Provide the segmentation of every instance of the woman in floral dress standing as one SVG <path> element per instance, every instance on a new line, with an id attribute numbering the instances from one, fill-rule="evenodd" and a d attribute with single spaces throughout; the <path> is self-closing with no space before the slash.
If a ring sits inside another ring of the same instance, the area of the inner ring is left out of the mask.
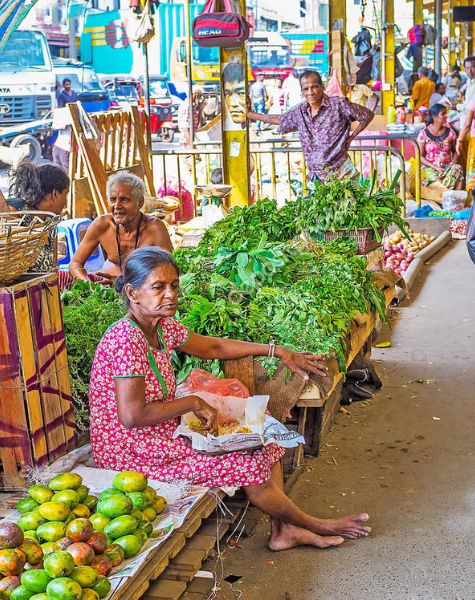
<path id="1" fill-rule="evenodd" d="M 184 439 L 172 437 L 181 415 L 193 411 L 206 429 L 212 431 L 217 427 L 217 411 L 198 396 L 175 397 L 176 383 L 170 358 L 174 348 L 205 359 L 235 359 L 247 356 L 268 355 L 269 345 L 202 336 L 190 331 L 173 317 L 177 309 L 179 277 L 178 268 L 170 254 L 155 247 L 143 247 L 131 253 L 124 264 L 124 275 L 117 279 L 116 286 L 123 290 L 128 308 L 127 316 L 110 327 L 97 347 L 91 374 L 90 390 L 91 436 L 94 458 L 99 467 L 116 470 L 137 470 L 152 478 L 164 481 L 183 480 L 206 486 L 243 486 L 252 504 L 270 515 L 272 524 L 269 548 L 281 550 L 304 544 L 325 547 L 341 544 L 345 537 L 352 539 L 368 535 L 370 528 L 362 523 L 369 518 L 365 513 L 336 520 L 322 520 L 305 514 L 284 494 L 280 460 L 285 451 L 274 443 L 254 451 L 243 451 L 214 456 L 196 452 Z M 290 369 L 308 379 L 307 372 L 322 374 L 325 370 L 318 357 L 308 353 L 296 353 L 277 346 L 274 353 Z"/>

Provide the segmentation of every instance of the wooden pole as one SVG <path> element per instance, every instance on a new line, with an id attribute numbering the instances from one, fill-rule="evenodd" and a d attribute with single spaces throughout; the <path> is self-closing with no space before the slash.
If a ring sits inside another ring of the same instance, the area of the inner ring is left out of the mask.
<path id="1" fill-rule="evenodd" d="M 194 143 L 194 130 L 193 107 L 193 64 L 192 45 L 191 30 L 190 7 L 190 0 L 185 0 L 185 24 L 187 56 L 187 75 L 189 107 L 190 115 L 189 114 L 190 122 L 190 137 L 192 148 Z"/>
<path id="2" fill-rule="evenodd" d="M 423 19 L 423 0 L 414 0 L 413 5 L 413 18 L 414 24 L 417 24 L 422 25 Z"/>
<path id="3" fill-rule="evenodd" d="M 152 149 L 152 138 L 150 120 L 150 77 L 149 64 L 148 43 L 143 43 L 143 49 L 145 61 L 145 75 L 144 79 L 146 95 L 145 96 L 146 129 L 146 143 L 149 154 L 151 157 Z"/>
<path id="4" fill-rule="evenodd" d="M 435 71 L 440 77 L 442 69 L 442 0 L 435 0 L 435 27 L 436 31 L 435 50 Z"/>
<path id="5" fill-rule="evenodd" d="M 449 34 L 449 70 L 457 61 L 457 49 L 458 41 L 456 38 L 456 25 L 453 18 L 453 8 L 458 5 L 457 0 L 449 0 L 448 14 Z"/>
<path id="6" fill-rule="evenodd" d="M 346 0 L 333 0 L 329 3 L 330 17 L 330 35 L 331 57 L 331 67 L 336 70 L 337 75 L 344 92 L 346 87 L 346 74 L 344 66 L 344 46 L 346 43 Z"/>

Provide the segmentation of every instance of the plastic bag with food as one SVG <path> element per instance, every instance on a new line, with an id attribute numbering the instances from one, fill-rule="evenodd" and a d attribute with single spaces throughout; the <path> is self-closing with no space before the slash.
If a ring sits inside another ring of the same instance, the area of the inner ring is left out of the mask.
<path id="1" fill-rule="evenodd" d="M 200 369 L 195 369 L 177 389 L 176 398 L 192 394 L 198 396 L 219 411 L 217 435 L 212 435 L 202 427 L 200 419 L 191 412 L 182 416 L 180 425 L 175 432 L 174 437 L 181 435 L 189 438 L 194 449 L 213 454 L 241 450 L 253 449 L 272 442 L 288 447 L 303 443 L 303 438 L 294 432 L 290 432 L 280 423 L 265 413 L 270 396 L 250 396 L 246 387 L 236 379 L 220 379 Z"/>
<path id="2" fill-rule="evenodd" d="M 219 414 L 219 425 L 223 427 L 232 424 L 237 424 L 244 425 L 246 418 L 246 410 L 250 394 L 248 389 L 238 379 L 220 379 L 201 369 L 194 369 L 177 389 L 176 397 L 181 397 L 192 394 L 200 397 L 207 403 L 217 409 Z M 257 424 L 252 412 L 251 417 L 253 420 L 253 424 Z M 264 417 L 264 414 L 262 414 L 261 425 Z"/>

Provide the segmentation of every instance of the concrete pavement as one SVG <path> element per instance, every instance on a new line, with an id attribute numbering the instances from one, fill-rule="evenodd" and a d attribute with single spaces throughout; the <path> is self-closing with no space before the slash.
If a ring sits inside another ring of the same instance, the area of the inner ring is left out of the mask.
<path id="1" fill-rule="evenodd" d="M 392 348 L 372 352 L 385 387 L 372 401 L 350 405 L 348 415 L 341 414 L 320 457 L 308 460 L 307 466 L 292 488 L 291 497 L 308 512 L 323 517 L 335 517 L 364 510 L 370 513 L 373 535 L 367 539 L 346 542 L 339 548 L 328 550 L 305 548 L 274 554 L 266 548 L 269 521 L 263 517 L 251 537 L 241 539 L 242 548 L 228 549 L 224 555 L 225 576 L 232 574 L 243 577 L 233 588 L 241 591 L 243 600 L 475 600 L 475 436 L 474 324 L 475 320 L 475 265 L 470 262 L 463 242 L 454 242 L 427 266 L 412 295 L 411 301 L 393 311 Z M 224 583 L 216 598 L 227 599 L 239 597 Z"/>

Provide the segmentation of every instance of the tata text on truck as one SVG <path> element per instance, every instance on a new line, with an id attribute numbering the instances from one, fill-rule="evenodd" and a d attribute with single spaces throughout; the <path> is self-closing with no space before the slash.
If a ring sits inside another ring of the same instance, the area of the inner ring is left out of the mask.
<path id="1" fill-rule="evenodd" d="M 0 142 L 15 146 L 30 144 L 30 159 L 37 159 L 41 153 L 41 147 L 38 140 L 44 134 L 46 127 L 42 127 L 42 121 L 56 105 L 56 81 L 50 51 L 45 37 L 42 32 L 30 30 L 18 30 L 13 33 L 0 53 Z"/>

